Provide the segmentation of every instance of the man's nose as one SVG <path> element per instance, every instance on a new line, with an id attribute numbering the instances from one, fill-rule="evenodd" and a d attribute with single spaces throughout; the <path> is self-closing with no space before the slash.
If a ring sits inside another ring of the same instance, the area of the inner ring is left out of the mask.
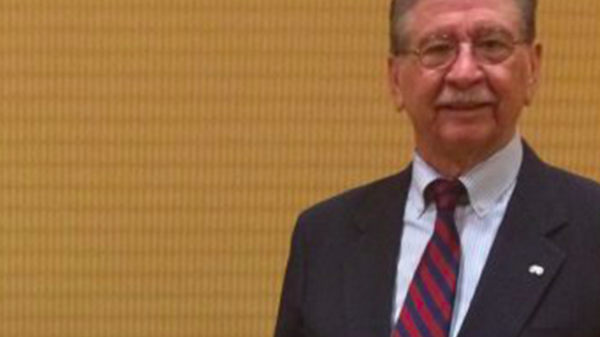
<path id="1" fill-rule="evenodd" d="M 461 44 L 458 49 L 455 61 L 451 64 L 445 77 L 448 83 L 460 89 L 468 88 L 482 81 L 484 77 L 484 73 L 473 52 L 472 45 L 468 44 Z"/>

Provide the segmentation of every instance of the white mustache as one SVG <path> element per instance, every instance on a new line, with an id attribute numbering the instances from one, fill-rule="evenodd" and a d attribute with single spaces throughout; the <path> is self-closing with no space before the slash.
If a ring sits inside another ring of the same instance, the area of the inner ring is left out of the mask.
<path id="1" fill-rule="evenodd" d="M 480 86 L 465 90 L 459 90 L 449 87 L 444 88 L 442 92 L 439 95 L 436 101 L 436 106 L 441 107 L 448 106 L 461 108 L 478 106 L 483 105 L 492 105 L 497 103 L 497 97 L 486 87 Z"/>

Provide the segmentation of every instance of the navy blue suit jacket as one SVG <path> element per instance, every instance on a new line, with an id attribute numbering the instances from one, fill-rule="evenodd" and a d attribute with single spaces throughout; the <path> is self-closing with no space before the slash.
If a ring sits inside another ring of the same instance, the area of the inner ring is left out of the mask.
<path id="1" fill-rule="evenodd" d="M 458 337 L 600 337 L 600 187 L 597 183 L 546 165 L 526 146 L 516 186 L 461 330 Z M 390 337 L 392 305 L 404 209 L 412 172 L 409 167 L 399 174 L 355 189 L 314 206 L 301 215 L 294 231 L 275 332 L 275 337 Z M 544 266 L 545 274 L 537 276 L 529 272 L 530 265 Z"/>

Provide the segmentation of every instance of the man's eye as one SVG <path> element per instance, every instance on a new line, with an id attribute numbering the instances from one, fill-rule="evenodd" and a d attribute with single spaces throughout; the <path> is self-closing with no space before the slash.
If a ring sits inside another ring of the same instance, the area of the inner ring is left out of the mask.
<path id="1" fill-rule="evenodd" d="M 424 46 L 421 50 L 423 54 L 428 55 L 444 55 L 450 53 L 452 53 L 454 49 L 454 45 L 449 43 L 435 43 Z"/>
<path id="2" fill-rule="evenodd" d="M 483 51 L 495 52 L 504 50 L 509 49 L 509 44 L 504 41 L 495 39 L 487 39 L 485 40 L 479 41 L 476 45 L 477 48 Z"/>

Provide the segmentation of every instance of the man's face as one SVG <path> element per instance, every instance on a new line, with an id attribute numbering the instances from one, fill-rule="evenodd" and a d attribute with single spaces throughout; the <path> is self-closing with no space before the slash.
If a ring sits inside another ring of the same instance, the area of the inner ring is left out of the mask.
<path id="1" fill-rule="evenodd" d="M 389 62 L 390 81 L 394 98 L 399 107 L 405 109 L 413 124 L 418 150 L 425 156 L 459 156 L 463 153 L 477 153 L 489 155 L 507 143 L 515 133 L 520 112 L 531 100 L 537 84 L 541 49 L 539 45 L 532 46 L 522 43 L 522 22 L 519 10 L 515 2 L 510 0 L 420 0 L 407 15 L 405 28 L 409 49 L 418 49 L 426 45 L 436 47 L 435 40 L 442 36 L 458 46 L 456 59 L 442 67 L 428 68 L 420 63 L 418 56 L 410 53 L 391 58 Z M 498 63 L 483 62 L 474 52 L 474 41 L 482 48 L 488 48 L 485 38 L 499 34 L 515 44 L 511 44 L 512 52 L 507 58 Z"/>

